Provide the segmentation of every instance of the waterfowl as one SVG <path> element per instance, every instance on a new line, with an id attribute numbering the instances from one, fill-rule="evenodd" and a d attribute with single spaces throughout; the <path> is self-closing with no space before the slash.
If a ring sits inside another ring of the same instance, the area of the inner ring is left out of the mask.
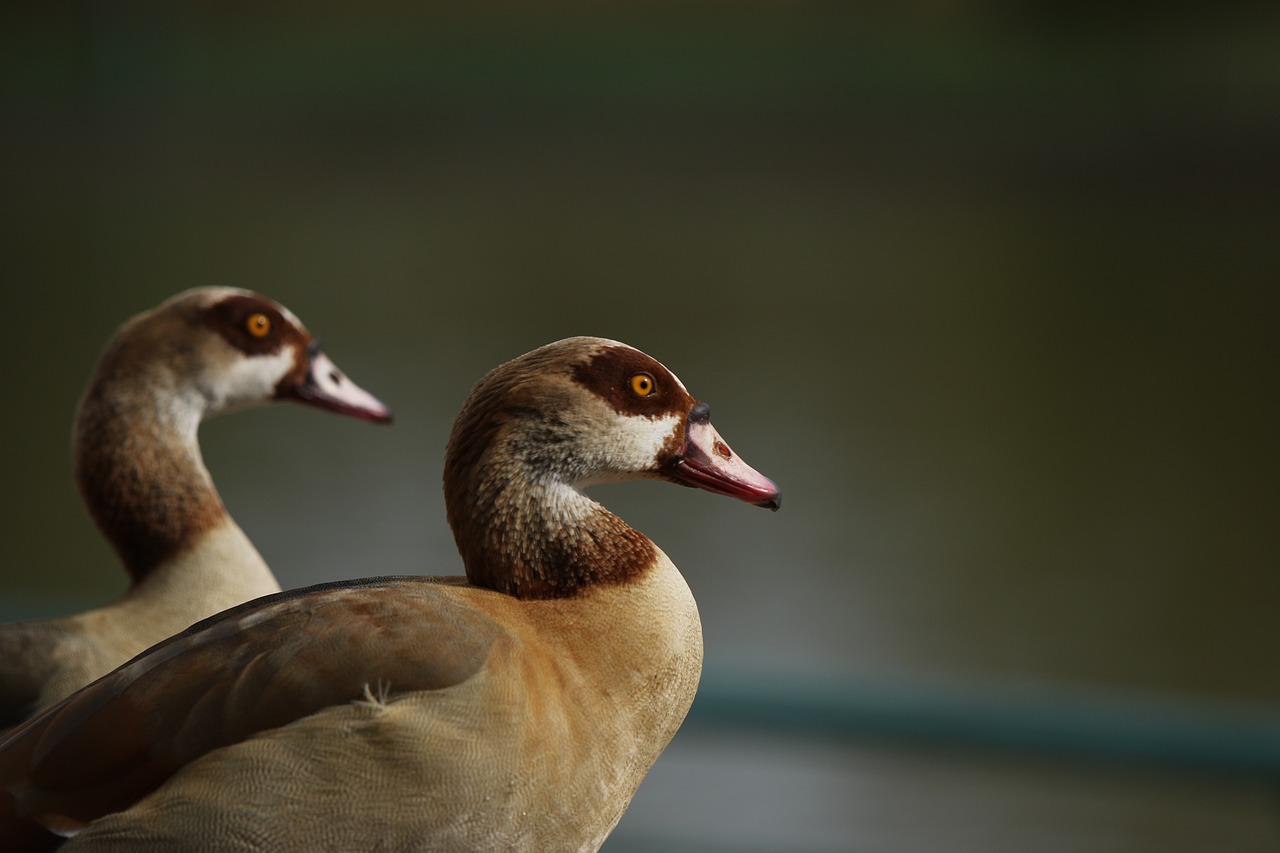
<path id="1" fill-rule="evenodd" d="M 225 508 L 201 459 L 197 430 L 203 418 L 276 400 L 292 400 L 371 421 L 388 421 L 388 408 L 344 376 L 322 351 L 318 342 L 288 309 L 256 293 L 232 288 L 201 288 L 186 291 L 125 322 L 108 342 L 77 408 L 73 440 L 75 477 L 85 506 L 129 574 L 130 586 L 121 599 L 102 607 L 69 617 L 0 625 L 0 728 L 11 725 L 117 667 L 144 649 L 208 616 L 242 602 L 281 589 L 267 565 Z"/>
<path id="2" fill-rule="evenodd" d="M 581 492 L 591 484 L 637 478 L 668 480 L 777 509 L 779 490 L 734 453 L 711 425 L 710 414 L 662 364 L 627 345 L 599 338 L 572 338 L 534 350 L 491 371 L 476 385 L 456 421 L 445 453 L 444 483 L 448 517 L 465 566 L 466 578 L 388 577 L 328 584 L 269 596 L 212 617 L 159 645 L 19 728 L 0 744 L 0 841 L 18 839 L 15 822 L 31 821 L 73 837 L 65 851 L 146 850 L 596 850 L 618 821 L 637 787 L 681 723 L 697 689 L 702 661 L 701 629 L 694 598 L 677 568 L 653 542 Z"/>

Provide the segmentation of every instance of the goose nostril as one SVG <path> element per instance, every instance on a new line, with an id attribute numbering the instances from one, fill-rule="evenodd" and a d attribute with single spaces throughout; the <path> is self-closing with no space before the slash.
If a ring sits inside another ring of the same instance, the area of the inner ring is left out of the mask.
<path id="1" fill-rule="evenodd" d="M 330 372 L 329 377 L 330 381 L 335 384 L 339 384 L 342 382 L 343 378 L 342 374 L 336 370 L 334 370 Z"/>

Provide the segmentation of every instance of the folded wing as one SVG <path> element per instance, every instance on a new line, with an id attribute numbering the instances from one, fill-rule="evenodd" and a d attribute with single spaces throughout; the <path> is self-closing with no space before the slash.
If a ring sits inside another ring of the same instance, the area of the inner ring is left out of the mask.
<path id="1" fill-rule="evenodd" d="M 15 813 L 28 816 L 60 832 L 73 832 L 92 819 L 129 807 L 199 755 L 323 710 L 388 690 L 398 693 L 440 689 L 464 682 L 482 668 L 500 628 L 481 611 L 458 598 L 458 584 L 419 578 L 383 578 L 323 585 L 261 598 L 206 620 L 152 648 L 12 732 L 0 745 L 0 787 L 9 792 Z"/>

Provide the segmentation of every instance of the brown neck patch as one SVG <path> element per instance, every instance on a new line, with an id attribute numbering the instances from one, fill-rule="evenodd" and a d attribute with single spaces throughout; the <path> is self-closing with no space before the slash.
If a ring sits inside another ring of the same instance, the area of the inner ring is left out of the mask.
<path id="1" fill-rule="evenodd" d="M 625 584 L 643 575 L 656 559 L 657 551 L 652 542 L 602 507 L 584 522 L 560 525 L 545 517 L 523 513 L 491 516 L 481 527 L 473 523 L 463 525 L 458 541 L 469 583 L 499 591 L 521 599 L 551 599 L 572 597 L 595 585 Z"/>
<path id="2" fill-rule="evenodd" d="M 189 439 L 168 432 L 157 423 L 139 424 L 136 419 L 123 417 L 104 402 L 87 396 L 75 436 L 75 474 L 80 493 L 92 518 L 118 555 L 135 585 L 160 565 L 192 546 L 203 533 L 223 523 L 228 515 Z"/>
<path id="3" fill-rule="evenodd" d="M 193 545 L 202 533 L 222 524 L 228 515 L 201 461 L 192 423 L 177 423 L 174 412 L 159 411 L 159 402 L 178 392 L 172 376 L 191 369 L 193 354 L 190 346 L 192 314 L 164 305 L 160 310 L 133 319 L 107 344 L 78 408 L 73 439 L 73 464 L 78 488 L 91 517 L 119 556 L 135 584 L 157 567 Z"/>

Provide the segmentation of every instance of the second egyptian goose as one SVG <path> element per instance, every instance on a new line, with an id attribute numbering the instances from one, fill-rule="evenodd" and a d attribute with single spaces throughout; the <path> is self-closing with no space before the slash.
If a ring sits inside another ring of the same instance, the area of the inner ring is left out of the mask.
<path id="1" fill-rule="evenodd" d="M 286 399 L 373 421 L 389 421 L 388 408 L 346 378 L 321 350 L 318 342 L 288 309 L 256 293 L 232 288 L 197 288 L 178 295 L 124 323 L 107 344 L 78 407 L 74 432 L 75 476 L 87 509 L 129 573 L 131 585 L 120 601 L 71 617 L 0 625 L 0 728 L 13 724 L 106 673 L 153 644 L 214 613 L 280 588 L 264 560 L 227 512 L 202 461 L 197 433 L 201 421 L 219 413 Z"/>
<path id="2" fill-rule="evenodd" d="M 213 617 L 166 641 L 23 726 L 0 745 L 0 841 L 20 838 L 13 824 L 31 820 L 73 837 L 65 851 L 201 849 L 210 851 L 429 850 L 589 851 L 597 849 L 620 818 L 643 777 L 681 724 L 699 682 L 703 645 L 696 604 L 680 572 L 655 544 L 580 491 L 593 483 L 649 477 L 689 485 L 777 509 L 779 490 L 732 452 L 710 424 L 709 411 L 659 362 L 624 344 L 597 338 L 572 338 L 535 350 L 492 371 L 478 383 L 453 426 L 444 471 L 448 515 L 465 565 L 466 578 L 382 578 L 325 585 L 266 597 Z"/>

